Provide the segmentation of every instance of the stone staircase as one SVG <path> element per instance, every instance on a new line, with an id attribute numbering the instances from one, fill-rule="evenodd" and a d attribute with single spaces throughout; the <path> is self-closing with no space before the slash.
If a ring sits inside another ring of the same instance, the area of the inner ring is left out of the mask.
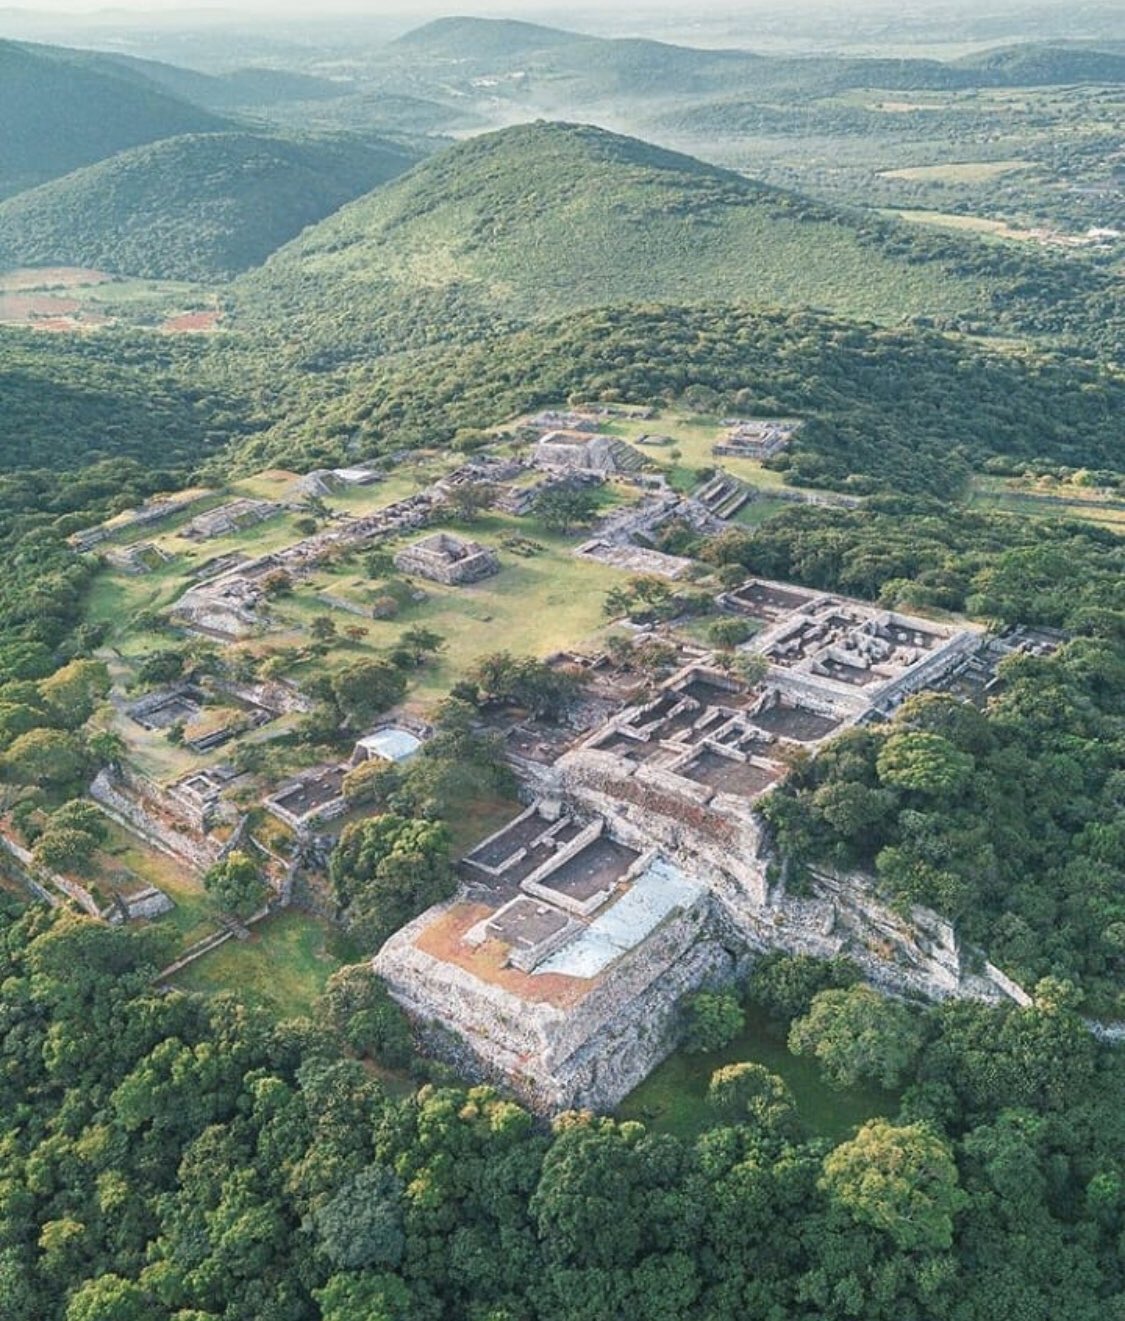
<path id="1" fill-rule="evenodd" d="M 612 471 L 621 474 L 633 474 L 651 470 L 655 467 L 651 460 L 624 441 L 614 438 L 608 438 L 610 442 L 610 452 L 612 460 Z"/>
<path id="2" fill-rule="evenodd" d="M 748 502 L 754 498 L 755 491 L 745 483 L 725 472 L 720 472 L 702 484 L 694 493 L 694 499 L 700 503 L 715 517 L 725 520 L 735 517 Z"/>

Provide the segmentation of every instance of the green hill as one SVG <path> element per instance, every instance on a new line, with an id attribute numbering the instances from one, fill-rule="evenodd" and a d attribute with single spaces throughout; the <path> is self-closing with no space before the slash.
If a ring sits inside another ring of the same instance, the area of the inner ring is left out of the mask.
<path id="1" fill-rule="evenodd" d="M 176 65 L 112 53 L 76 51 L 68 53 L 89 67 L 107 69 L 156 86 L 177 97 L 215 111 L 228 111 L 246 107 L 270 106 L 299 101 L 333 100 L 354 90 L 351 80 L 332 80 L 289 70 L 266 68 L 245 68 L 218 75 L 208 74 Z"/>
<path id="2" fill-rule="evenodd" d="M 954 236 L 941 237 L 842 212 L 645 143 L 588 127 L 537 122 L 463 142 L 431 158 L 385 189 L 354 203 L 302 235 L 236 286 L 237 303 L 245 321 L 300 330 L 300 343 L 327 361 L 409 345 L 471 336 L 585 307 L 663 301 L 706 303 L 738 301 L 757 306 L 807 306 L 885 323 L 916 315 L 950 323 L 998 321 L 1001 302 L 1018 310 L 1018 297 L 1000 298 L 1009 285 L 1034 277 L 1040 326 L 1048 330 L 1056 265 Z M 1057 266 L 1069 297 L 1083 277 Z"/>
<path id="3" fill-rule="evenodd" d="M 290 138 L 245 132 L 180 136 L 126 151 L 0 203 L 0 265 L 76 265 L 153 278 L 207 280 L 228 276 L 256 265 L 299 232 L 351 200 L 408 169 L 416 158 L 392 143 L 323 137 Z"/>
<path id="4" fill-rule="evenodd" d="M 6 196 L 129 148 L 179 134 L 222 130 L 229 125 L 212 113 L 177 98 L 127 72 L 115 70 L 110 61 L 86 62 L 80 52 L 0 41 L 0 196 Z"/>
<path id="5" fill-rule="evenodd" d="M 466 81 L 485 75 L 505 75 L 512 80 L 508 88 L 487 86 L 487 92 L 534 96 L 538 104 L 561 103 L 578 95 L 600 97 L 628 96 L 645 98 L 720 91 L 732 78 L 742 83 L 767 61 L 746 51 L 701 49 L 636 38 L 600 38 L 527 23 L 473 18 L 440 19 L 408 33 L 389 45 L 384 55 L 399 72 L 410 70 L 416 77 Z"/>
<path id="6" fill-rule="evenodd" d="M 838 56 L 768 57 L 737 49 L 701 49 L 648 40 L 600 38 L 527 23 L 471 18 L 450 18 L 426 24 L 391 43 L 384 53 L 392 68 L 420 79 L 460 82 L 463 93 L 480 90 L 553 110 L 591 98 L 595 101 L 622 97 L 652 99 L 708 94 L 755 99 L 778 97 L 809 99 L 858 88 L 913 90 L 952 90 L 988 87 L 1123 81 L 1125 62 L 1118 53 L 1076 45 L 1052 47 L 1027 45 L 984 52 L 948 63 L 936 59 Z M 488 86 L 474 89 L 473 80 L 489 75 Z"/>
<path id="7" fill-rule="evenodd" d="M 978 52 L 954 62 L 956 67 L 979 72 L 983 75 L 1012 86 L 1061 85 L 1078 83 L 1115 84 L 1125 82 L 1125 54 L 1111 50 L 1077 45 L 1048 46 L 1030 43 Z"/>
<path id="8" fill-rule="evenodd" d="M 454 16 L 437 19 L 410 30 L 389 44 L 390 51 L 455 60 L 506 58 L 569 45 L 582 39 L 579 34 L 538 24 L 514 20 Z"/>

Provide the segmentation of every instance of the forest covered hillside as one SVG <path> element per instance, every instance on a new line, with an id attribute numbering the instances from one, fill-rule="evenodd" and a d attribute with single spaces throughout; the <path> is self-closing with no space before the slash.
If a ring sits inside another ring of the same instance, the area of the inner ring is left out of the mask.
<path id="1" fill-rule="evenodd" d="M 0 41 L 0 179 L 0 196 L 8 195 L 102 159 L 112 153 L 178 134 L 214 131 L 227 127 L 221 118 L 197 105 L 191 104 L 114 66 L 108 59 L 90 60 L 81 52 Z"/>
<path id="2" fill-rule="evenodd" d="M 222 279 L 259 264 L 289 239 L 355 197 L 404 172 L 416 159 L 407 149 L 386 141 L 323 136 L 286 137 L 259 132 L 183 135 L 121 153 L 0 203 L 0 265 L 29 266 L 71 265 L 145 277 L 200 281 Z"/>
<path id="3" fill-rule="evenodd" d="M 297 328 L 309 353 L 322 361 L 474 335 L 579 308 L 656 301 L 805 306 L 875 322 L 894 323 L 913 317 L 966 330 L 1005 318 L 1009 326 L 1065 331 L 1096 319 L 1101 333 L 1114 333 L 1114 299 L 1108 282 L 1095 273 L 1038 253 L 1003 250 L 953 235 L 938 237 L 821 204 L 640 141 L 587 126 L 538 122 L 485 135 L 440 152 L 389 187 L 353 203 L 306 233 L 235 287 L 235 301 L 245 326 Z M 1031 278 L 1038 280 L 1033 306 L 1026 289 Z"/>

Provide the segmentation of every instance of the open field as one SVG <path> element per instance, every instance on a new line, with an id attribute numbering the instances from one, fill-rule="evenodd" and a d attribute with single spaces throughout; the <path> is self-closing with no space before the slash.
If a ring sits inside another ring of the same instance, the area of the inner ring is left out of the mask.
<path id="1" fill-rule="evenodd" d="M 20 268 L 0 273 L 0 324 L 34 327 L 47 330 L 92 329 L 120 322 L 161 328 L 168 333 L 194 333 L 215 328 L 218 313 L 214 294 L 190 283 L 120 277 L 90 268 L 60 266 L 39 268 Z"/>
<path id="2" fill-rule="evenodd" d="M 1079 519 L 1125 533 L 1125 496 L 1101 494 L 1097 490 L 1059 483 L 1045 488 L 1029 489 L 998 478 L 978 477 L 973 484 L 971 503 L 976 506 L 1029 517 L 1057 519 Z"/>
<path id="3" fill-rule="evenodd" d="M 365 606 L 380 593 L 378 582 L 368 579 L 357 565 L 327 566 L 274 604 L 273 612 L 283 629 L 288 624 L 291 642 L 305 636 L 314 616 L 331 614 L 341 631 L 348 626 L 362 626 L 368 636 L 360 643 L 340 643 L 325 657 L 306 662 L 293 673 L 299 682 L 318 672 L 330 672 L 371 650 L 393 646 L 405 628 L 416 625 L 434 630 L 446 640 L 445 649 L 413 678 L 409 699 L 424 704 L 440 698 L 482 656 L 502 650 L 539 656 L 594 640 L 607 625 L 601 609 L 608 589 L 622 581 L 621 571 L 575 558 L 571 552 L 578 539 L 544 532 L 531 520 L 494 515 L 470 524 L 447 525 L 451 529 L 500 550 L 501 572 L 478 583 L 454 587 L 418 580 L 426 600 L 406 606 L 391 620 L 362 619 L 323 601 L 323 593 Z M 512 533 L 531 537 L 544 548 L 526 559 L 503 549 L 500 542 Z"/>
<path id="4" fill-rule="evenodd" d="M 186 968 L 173 979 L 174 985 L 186 990 L 209 994 L 230 991 L 249 1005 L 266 1010 L 276 1021 L 310 1014 L 330 975 L 345 964 L 361 957 L 342 934 L 325 921 L 293 910 L 263 920 L 246 940 L 231 940 Z"/>
<path id="5" fill-rule="evenodd" d="M 1023 160 L 1014 160 L 964 162 L 897 168 L 880 172 L 882 177 L 910 181 L 925 181 L 972 184 L 986 182 L 1013 172 L 1032 168 L 1033 163 Z"/>
<path id="6" fill-rule="evenodd" d="M 893 212 L 896 217 L 910 223 L 929 225 L 940 228 L 977 233 L 985 236 L 1026 242 L 1036 240 L 1038 236 L 1025 229 L 1014 228 L 1006 222 L 986 217 L 920 209 L 907 209 Z"/>
<path id="7" fill-rule="evenodd" d="M 744 1031 L 729 1047 L 718 1053 L 698 1054 L 676 1053 L 663 1063 L 619 1106 L 618 1118 L 643 1121 L 651 1130 L 691 1138 L 716 1122 L 705 1100 L 711 1074 L 724 1065 L 741 1062 L 759 1063 L 780 1077 L 793 1093 L 801 1120 L 812 1135 L 839 1142 L 872 1117 L 894 1114 L 898 1098 L 877 1088 L 855 1088 L 839 1091 L 827 1085 L 815 1061 L 790 1055 L 784 1039 L 762 1014 L 750 1010 Z"/>
<path id="8" fill-rule="evenodd" d="M 603 431 L 629 441 L 646 434 L 668 435 L 674 442 L 673 446 L 639 446 L 641 452 L 664 472 L 671 484 L 679 489 L 690 490 L 698 484 L 695 473 L 702 468 L 721 468 L 749 485 L 763 489 L 775 489 L 784 485 L 783 473 L 770 470 L 755 460 L 731 456 L 716 457 L 711 453 L 726 431 L 718 417 L 679 410 L 670 410 L 647 420 L 613 418 L 604 423 Z"/>

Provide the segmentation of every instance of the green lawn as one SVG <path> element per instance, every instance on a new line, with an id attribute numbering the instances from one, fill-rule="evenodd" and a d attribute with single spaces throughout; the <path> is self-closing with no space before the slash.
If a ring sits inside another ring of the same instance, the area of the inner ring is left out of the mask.
<path id="1" fill-rule="evenodd" d="M 163 890 L 176 904 L 175 910 L 158 919 L 160 927 L 173 929 L 177 933 L 180 948 L 185 948 L 217 928 L 218 911 L 203 887 L 200 879 L 189 868 L 146 844 L 136 836 L 111 821 L 106 844 L 102 851 L 118 866 L 131 870 L 143 879 Z"/>
<path id="2" fill-rule="evenodd" d="M 619 1107 L 618 1118 L 640 1120 L 653 1130 L 691 1138 L 716 1122 L 704 1100 L 712 1071 L 730 1063 L 747 1062 L 759 1063 L 783 1079 L 795 1096 L 800 1117 L 811 1134 L 838 1142 L 872 1117 L 895 1114 L 898 1098 L 877 1088 L 854 1088 L 839 1092 L 826 1084 L 815 1062 L 790 1055 L 784 1039 L 761 1014 L 750 1011 L 744 1031 L 726 1050 L 712 1054 L 676 1053 L 657 1068 Z"/>
<path id="3" fill-rule="evenodd" d="M 335 927 L 308 914 L 290 910 L 259 923 L 248 940 L 232 939 L 186 968 L 172 980 L 181 989 L 210 994 L 228 990 L 250 1005 L 267 1010 L 277 1021 L 310 1014 L 329 977 L 347 962 L 356 962 L 361 955 Z"/>
<path id="4" fill-rule="evenodd" d="M 499 650 L 541 656 L 594 639 L 607 626 L 602 607 L 607 591 L 624 578 L 619 570 L 576 558 L 572 552 L 579 539 L 545 533 L 530 521 L 495 515 L 454 530 L 497 548 L 504 537 L 517 532 L 542 544 L 542 552 L 526 558 L 500 548 L 501 572 L 478 583 L 457 587 L 418 581 L 428 599 L 407 606 L 392 620 L 367 620 L 329 606 L 319 596 L 323 593 L 367 604 L 379 589 L 355 564 L 327 569 L 302 582 L 292 596 L 279 599 L 272 608 L 277 618 L 294 632 L 305 633 L 314 615 L 330 613 L 341 630 L 358 624 L 367 630 L 367 640 L 357 644 L 343 640 L 323 658 L 305 663 L 294 673 L 299 682 L 318 672 L 332 672 L 372 650 L 392 646 L 406 628 L 417 624 L 434 630 L 446 640 L 445 650 L 412 677 L 410 699 L 426 704 L 442 696 L 480 657 Z"/>
<path id="5" fill-rule="evenodd" d="M 670 436 L 675 444 L 671 446 L 646 446 L 637 448 L 660 469 L 677 489 L 688 491 L 697 486 L 696 471 L 701 468 L 719 468 L 754 487 L 772 489 L 785 485 L 783 474 L 764 467 L 755 460 L 729 456 L 715 457 L 712 450 L 726 433 L 720 418 L 678 410 L 669 410 L 658 416 L 644 421 L 616 418 L 603 424 L 603 431 L 629 441 L 647 433 Z"/>

